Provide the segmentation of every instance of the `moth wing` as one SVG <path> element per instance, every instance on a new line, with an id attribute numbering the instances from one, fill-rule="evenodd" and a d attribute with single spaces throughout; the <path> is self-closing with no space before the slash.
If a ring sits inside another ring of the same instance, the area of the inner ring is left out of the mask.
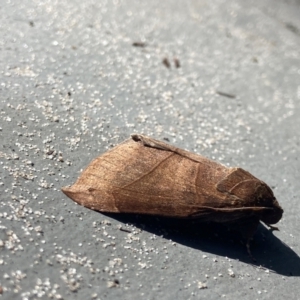
<path id="1" fill-rule="evenodd" d="M 243 200 L 236 197 L 226 198 L 223 194 L 224 189 L 229 191 L 235 184 L 239 180 L 247 178 L 252 175 L 241 169 L 228 169 L 203 157 L 141 135 L 136 135 L 100 156 L 90 163 L 73 186 L 61 189 L 67 196 L 85 207 L 104 212 L 118 212 L 139 213 L 188 218 L 207 218 L 212 221 L 216 219 L 226 220 L 228 215 L 234 215 L 242 217 L 250 212 L 242 207 L 238 210 L 234 210 L 235 205 L 234 201 L 241 201 L 239 206 L 243 206 Z M 217 190 L 214 182 L 219 182 Z M 228 177 L 228 170 L 231 172 Z M 225 208 L 230 206 L 234 208 Z"/>
<path id="2" fill-rule="evenodd" d="M 197 164 L 193 161 L 182 156 L 172 151 L 158 150 L 153 147 L 146 147 L 141 143 L 134 141 L 134 139 L 130 139 L 121 144 L 100 156 L 90 163 L 88 167 L 84 170 L 74 185 L 61 189 L 65 194 L 78 203 L 86 207 L 96 210 L 106 212 L 120 212 L 143 213 L 174 216 L 186 216 L 197 211 L 193 209 L 190 207 L 197 206 L 198 200 L 195 186 L 195 182 L 197 175 Z"/>
<path id="3" fill-rule="evenodd" d="M 234 189 L 236 185 L 240 184 L 242 182 L 252 180 L 259 181 L 259 180 L 248 172 L 244 170 L 241 168 L 231 168 L 231 169 L 230 173 L 223 178 L 217 185 L 217 189 L 221 192 L 229 192 L 229 193 Z"/>

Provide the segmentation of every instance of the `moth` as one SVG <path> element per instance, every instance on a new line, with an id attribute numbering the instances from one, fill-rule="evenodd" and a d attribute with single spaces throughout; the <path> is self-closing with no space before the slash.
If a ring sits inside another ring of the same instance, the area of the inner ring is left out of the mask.
<path id="1" fill-rule="evenodd" d="M 158 140 L 139 134 L 133 134 L 130 138 L 93 160 L 83 172 L 74 185 L 62 188 L 63 193 L 79 204 L 91 209 L 102 212 L 147 214 L 182 219 L 193 219 L 205 222 L 235 223 L 243 230 L 243 234 L 247 239 L 247 247 L 249 255 L 251 255 L 249 243 L 260 221 L 264 223 L 273 230 L 278 229 L 270 225 L 276 223 L 281 219 L 283 212 L 270 187 L 265 183 L 241 168 L 231 168 L 202 156 L 187 151 Z"/>

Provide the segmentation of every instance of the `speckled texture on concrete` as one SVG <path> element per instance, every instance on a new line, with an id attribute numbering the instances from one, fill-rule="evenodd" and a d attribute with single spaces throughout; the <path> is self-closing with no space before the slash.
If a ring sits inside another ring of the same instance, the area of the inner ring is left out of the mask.
<path id="1" fill-rule="evenodd" d="M 159 1 L 97 1 L 3 0 L 0 6 L 0 165 L 0 299 L 284 299 L 297 299 L 300 292 L 299 198 L 300 194 L 299 176 L 300 80 L 300 2 L 272 0 L 252 1 L 233 0 Z M 229 166 L 241 166 L 269 184 L 286 213 L 279 224 L 280 231 L 273 234 L 262 226 L 257 231 L 252 248 L 257 264 L 252 263 L 239 239 L 211 225 L 200 225 L 187 234 L 167 229 L 158 219 L 104 215 L 79 206 L 62 194 L 59 188 L 74 182 L 82 170 L 91 160 L 134 132 L 147 134 L 159 139 L 168 138 L 171 143 L 217 160 Z M 176 69 L 174 58 L 180 63 Z M 135 41 L 145 44 L 134 46 Z"/>

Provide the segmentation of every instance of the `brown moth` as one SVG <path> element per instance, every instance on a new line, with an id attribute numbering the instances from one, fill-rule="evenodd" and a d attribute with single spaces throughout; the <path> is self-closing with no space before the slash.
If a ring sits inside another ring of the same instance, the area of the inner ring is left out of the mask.
<path id="1" fill-rule="evenodd" d="M 249 242 L 261 220 L 273 230 L 278 228 L 270 226 L 276 223 L 281 219 L 283 211 L 269 186 L 246 171 L 240 168 L 230 168 L 204 157 L 143 135 L 133 134 L 130 138 L 92 161 L 89 166 L 85 169 L 74 185 L 62 188 L 63 192 L 74 201 L 88 208 L 102 212 L 147 214 L 177 218 L 186 218 L 209 222 L 237 223 L 247 238 L 247 248 L 250 256 Z"/>

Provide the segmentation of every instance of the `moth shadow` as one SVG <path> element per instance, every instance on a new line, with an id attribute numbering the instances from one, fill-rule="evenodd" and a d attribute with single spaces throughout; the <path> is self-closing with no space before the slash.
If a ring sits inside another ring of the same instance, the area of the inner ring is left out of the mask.
<path id="1" fill-rule="evenodd" d="M 253 265 L 262 266 L 284 276 L 300 276 L 300 257 L 289 247 L 281 241 L 268 229 L 260 224 L 251 244 L 251 251 L 256 260 L 256 263 L 248 256 L 247 249 L 240 232 L 236 228 L 236 224 L 228 225 L 213 223 L 204 223 L 193 220 L 187 220 L 146 215 L 128 214 L 115 214 L 105 213 L 105 215 L 121 222 L 131 224 L 138 228 L 173 241 L 180 244 L 209 253 L 234 259 Z"/>

